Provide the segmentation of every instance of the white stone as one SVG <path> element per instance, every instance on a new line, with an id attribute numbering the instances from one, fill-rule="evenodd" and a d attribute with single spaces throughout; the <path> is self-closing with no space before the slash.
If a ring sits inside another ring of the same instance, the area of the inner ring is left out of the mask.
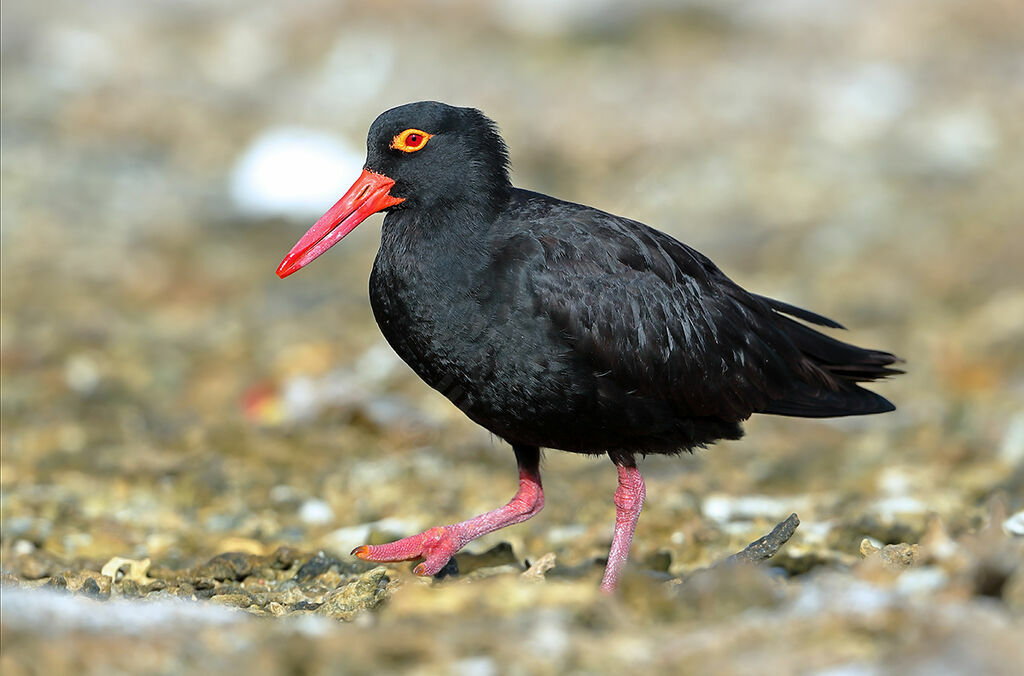
<path id="1" fill-rule="evenodd" d="M 65 381 L 68 387 L 76 393 L 84 395 L 92 393 L 98 386 L 101 378 L 99 369 L 94 360 L 87 355 L 72 355 L 66 362 L 64 371 Z"/>
<path id="2" fill-rule="evenodd" d="M 1005 520 L 1002 525 L 1002 529 L 1008 534 L 1015 536 L 1024 536 L 1024 510 L 1022 510 L 1017 512 Z"/>
<path id="3" fill-rule="evenodd" d="M 23 539 L 17 539 L 12 547 L 14 555 L 25 555 L 30 554 L 35 551 L 36 548 L 33 542 Z"/>
<path id="4" fill-rule="evenodd" d="M 932 168 L 952 174 L 967 174 L 979 170 L 989 162 L 999 144 L 999 134 L 995 122 L 986 111 L 974 107 L 948 111 L 925 121 L 917 128 L 919 151 Z"/>
<path id="5" fill-rule="evenodd" d="M 299 517 L 302 522 L 311 525 L 320 525 L 331 522 L 335 519 L 335 513 L 328 503 L 318 498 L 310 498 L 301 505 L 299 512 Z"/>
<path id="6" fill-rule="evenodd" d="M 949 579 L 946 572 L 935 566 L 927 566 L 920 568 L 910 569 L 902 573 L 898 578 L 897 589 L 901 592 L 909 595 L 922 594 L 930 594 L 943 588 Z"/>
<path id="7" fill-rule="evenodd" d="M 303 219 L 316 218 L 328 210 L 344 193 L 360 174 L 364 159 L 362 150 L 357 150 L 338 136 L 300 127 L 276 127 L 267 130 L 252 142 L 236 162 L 231 174 L 230 194 L 237 208 L 247 215 Z"/>
<path id="8" fill-rule="evenodd" d="M 929 507 L 925 503 L 918 499 L 910 496 L 890 496 L 882 499 L 874 503 L 871 507 L 872 511 L 884 518 L 893 518 L 899 515 L 918 514 L 923 514 L 929 512 Z"/>
<path id="9" fill-rule="evenodd" d="M 1009 465 L 1014 466 L 1020 463 L 1024 463 L 1024 414 L 1020 413 L 1012 417 L 1000 443 L 999 452 L 999 457 Z"/>
<path id="10" fill-rule="evenodd" d="M 284 387 L 283 398 L 286 419 L 291 422 L 299 422 L 312 419 L 319 413 L 324 403 L 316 383 L 313 379 L 305 376 L 297 376 L 287 381 Z"/>
<path id="11" fill-rule="evenodd" d="M 486 656 L 473 656 L 460 659 L 453 664 L 453 673 L 457 676 L 493 676 L 499 673 L 497 665 L 493 658 Z"/>
<path id="12" fill-rule="evenodd" d="M 733 520 L 753 519 L 759 517 L 782 519 L 794 512 L 798 512 L 808 505 L 808 499 L 804 496 L 764 496 L 760 495 L 742 496 L 733 496 L 722 494 L 711 494 L 704 498 L 701 509 L 705 517 L 721 522 L 727 522 Z"/>

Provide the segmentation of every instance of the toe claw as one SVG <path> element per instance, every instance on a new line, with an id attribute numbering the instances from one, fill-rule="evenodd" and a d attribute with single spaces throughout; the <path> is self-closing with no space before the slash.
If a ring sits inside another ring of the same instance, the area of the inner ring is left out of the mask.
<path id="1" fill-rule="evenodd" d="M 362 559 L 366 559 L 369 554 L 369 549 L 368 545 L 360 545 L 352 550 L 350 554 Z"/>
<path id="2" fill-rule="evenodd" d="M 416 565 L 413 569 L 412 573 L 418 576 L 422 576 L 426 575 L 425 568 L 425 563 L 421 563 Z"/>

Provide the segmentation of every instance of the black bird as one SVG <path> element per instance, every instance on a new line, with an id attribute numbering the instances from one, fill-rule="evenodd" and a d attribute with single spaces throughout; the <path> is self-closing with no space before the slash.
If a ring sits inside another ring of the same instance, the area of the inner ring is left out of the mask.
<path id="1" fill-rule="evenodd" d="M 445 395 L 470 418 L 512 445 L 519 467 L 520 489 L 506 506 L 461 523 L 437 527 L 390 544 L 358 547 L 353 554 L 373 562 L 424 559 L 413 572 L 434 575 L 471 539 L 534 516 L 544 504 L 538 460 L 541 447 L 587 454 L 608 454 L 618 469 L 616 528 L 601 589 L 612 590 L 620 577 L 645 495 L 644 483 L 636 465 L 636 455 L 673 454 L 743 435 L 740 423 L 756 413 L 813 418 L 873 414 L 894 410 L 889 400 L 856 384 L 898 373 L 895 355 L 843 343 L 806 325 L 842 328 L 838 323 L 815 313 L 743 290 L 703 254 L 640 222 L 512 186 L 507 149 L 494 123 L 478 110 L 420 101 L 385 111 L 369 127 L 365 168 L 351 189 L 301 238 L 276 271 L 285 278 L 318 257 L 374 212 L 387 210 L 369 287 L 372 310 L 384 336 L 401 358 L 428 384 Z"/>

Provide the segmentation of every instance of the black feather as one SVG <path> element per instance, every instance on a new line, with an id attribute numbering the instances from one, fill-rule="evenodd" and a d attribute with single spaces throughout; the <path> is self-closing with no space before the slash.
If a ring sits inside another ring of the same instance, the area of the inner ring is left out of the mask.
<path id="1" fill-rule="evenodd" d="M 775 311 L 790 315 L 811 323 L 832 328 L 841 329 L 847 328 L 839 323 L 831 319 L 799 307 L 784 302 L 764 296 L 753 294 L 757 298 L 764 302 Z"/>

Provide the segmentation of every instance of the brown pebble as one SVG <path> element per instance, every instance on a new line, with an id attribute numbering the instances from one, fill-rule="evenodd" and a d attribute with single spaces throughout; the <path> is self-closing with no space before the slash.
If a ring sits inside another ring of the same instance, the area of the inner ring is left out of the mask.
<path id="1" fill-rule="evenodd" d="M 902 544 L 887 545 L 878 552 L 880 559 L 889 567 L 894 569 L 907 568 L 912 567 L 917 562 L 919 547 L 917 544 L 912 544 L 900 543 Z"/>

